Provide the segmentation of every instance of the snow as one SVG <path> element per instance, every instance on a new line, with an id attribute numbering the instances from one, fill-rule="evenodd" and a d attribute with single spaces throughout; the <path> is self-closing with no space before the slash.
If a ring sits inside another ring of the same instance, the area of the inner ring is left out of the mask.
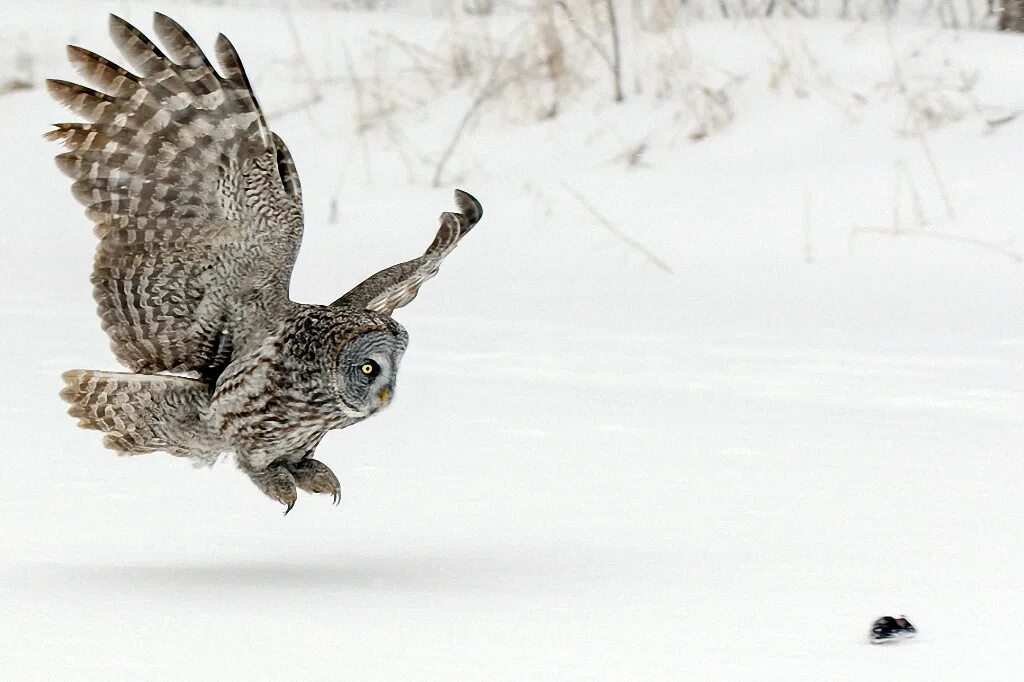
<path id="1" fill-rule="evenodd" d="M 2 305 L 5 446 L 0 461 L 0 671 L 9 679 L 357 678 L 370 679 L 1013 679 L 1024 669 L 1021 573 L 1024 404 L 1024 269 L 1011 256 L 1024 252 L 1024 123 L 1015 120 L 988 132 L 984 120 L 1022 106 L 1021 38 L 978 31 L 789 20 L 695 23 L 684 32 L 694 72 L 726 80 L 734 118 L 697 143 L 679 104 L 630 91 L 622 106 L 608 103 L 597 62 L 592 83 L 552 120 L 528 122 L 515 106 L 488 108 L 461 142 L 440 189 L 428 185 L 436 161 L 473 96 L 468 86 L 438 98 L 422 83 L 424 107 L 395 116 L 414 153 L 405 161 L 379 128 L 357 140 L 350 87 L 333 85 L 320 105 L 270 118 L 296 157 L 306 196 L 307 232 L 292 291 L 297 300 L 326 303 L 381 266 L 419 254 L 459 185 L 483 201 L 485 217 L 411 306 L 395 313 L 411 335 L 394 406 L 372 420 L 326 437 L 318 453 L 343 481 L 342 506 L 304 495 L 287 519 L 225 460 L 207 471 L 162 454 L 117 459 L 94 433 L 76 430 L 57 395 L 65 368 L 116 368 L 95 315 L 88 280 L 94 237 L 51 160 L 57 149 L 39 138 L 47 123 L 66 117 L 40 88 L 0 96 L 5 143 Z M 239 48 L 266 110 L 282 112 L 308 85 L 269 45 L 294 56 L 286 23 L 275 9 L 183 5 L 174 15 L 206 45 L 223 29 Z M 384 30 L 430 46 L 448 24 L 421 14 L 300 11 L 293 14 L 316 73 L 345 74 L 335 55 L 344 45 L 360 70 L 388 69 L 366 56 Z M 149 29 L 143 4 L 64 2 L 47 11 L 11 8 L 0 28 L 35 54 L 34 76 L 70 77 L 60 46 L 69 39 L 110 54 L 103 13 L 114 9 Z M 939 97 L 959 113 L 919 138 L 905 133 L 908 105 L 892 84 L 895 53 L 910 92 Z M 873 648 L 865 636 L 875 617 L 904 613 L 919 628 L 917 639 Z M 979 240 L 988 246 L 927 236 L 851 234 L 853 228 L 893 229 L 895 200 L 899 228 Z M 593 211 L 670 265 L 667 274 L 602 226 Z M 781 43 L 797 66 L 773 88 Z M 969 92 L 934 85 L 964 73 L 978 76 Z M 618 158 L 640 141 L 649 149 L 636 168 Z M 927 223 L 914 218 L 914 192 Z M 337 193 L 338 224 L 327 218 Z"/>

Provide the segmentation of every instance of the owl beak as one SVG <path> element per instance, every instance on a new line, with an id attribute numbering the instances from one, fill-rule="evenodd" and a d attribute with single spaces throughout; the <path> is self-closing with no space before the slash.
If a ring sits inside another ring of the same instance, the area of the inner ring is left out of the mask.
<path id="1" fill-rule="evenodd" d="M 390 387 L 386 387 L 381 389 L 378 395 L 380 402 L 382 407 L 387 404 L 392 395 Z"/>

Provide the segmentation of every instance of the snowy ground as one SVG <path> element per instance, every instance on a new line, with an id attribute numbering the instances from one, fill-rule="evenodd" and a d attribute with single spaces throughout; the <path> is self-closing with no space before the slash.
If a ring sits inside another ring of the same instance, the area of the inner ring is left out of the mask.
<path id="1" fill-rule="evenodd" d="M 920 140 L 901 134 L 907 103 L 892 87 L 893 59 L 884 27 L 821 22 L 707 23 L 686 32 L 695 63 L 743 76 L 731 92 L 734 120 L 699 143 L 689 142 L 672 106 L 633 95 L 619 107 L 593 100 L 535 125 L 487 113 L 461 144 L 443 189 L 429 190 L 430 166 L 404 164 L 394 147 L 369 136 L 369 157 L 353 140 L 350 95 L 338 85 L 321 105 L 270 120 L 297 156 L 307 203 L 307 237 L 292 290 L 298 300 L 326 302 L 382 265 L 415 255 L 426 245 L 455 185 L 475 193 L 485 205 L 485 219 L 399 319 L 412 334 L 395 405 L 377 418 L 326 438 L 319 452 L 344 483 L 342 507 L 305 496 L 286 519 L 228 461 L 205 471 L 164 455 L 118 459 L 64 414 L 58 374 L 71 367 L 114 368 L 87 285 L 94 238 L 39 134 L 65 115 L 37 89 L 0 96 L 5 155 L 2 295 L 5 446 L 0 457 L 0 676 L 5 678 L 578 679 L 1015 679 L 1024 668 L 1021 546 L 1024 541 L 1024 269 L 1011 257 L 1024 252 L 1024 121 L 1010 122 L 985 135 L 985 117 L 1024 106 L 1021 37 L 896 26 L 890 35 L 909 86 L 934 95 L 934 83 L 963 71 L 979 76 L 971 92 L 943 94 L 963 114 L 931 131 L 926 140 L 955 213 L 951 218 Z M 304 85 L 270 63 L 290 33 L 272 10 L 183 8 L 175 15 L 207 44 L 223 29 L 241 50 L 267 111 L 283 110 Z M 104 11 L 117 10 L 148 29 L 143 3 L 63 3 L 52 12 L 15 10 L 0 19 L 0 35 L 21 37 L 38 58 L 36 76 L 69 77 L 60 46 L 69 40 L 106 49 Z M 429 19 L 398 14 L 295 13 L 316 65 L 330 63 L 334 38 L 350 46 L 385 24 L 413 39 L 436 28 Z M 399 120 L 424 154 L 436 160 L 472 95 L 460 89 L 450 101 Z M 921 631 L 916 641 L 872 648 L 864 636 L 876 616 L 906 613 Z M 815 57 L 774 90 L 771 79 L 778 52 L 768 34 Z M 668 275 L 607 231 L 572 192 L 672 267 Z M 892 229 L 896 185 L 901 228 L 981 240 L 987 247 L 930 236 L 851 235 L 852 228 Z M 616 158 L 638 141 L 650 142 L 643 164 L 632 169 Z M 918 226 L 909 184 L 896 178 L 902 162 L 928 223 Z M 338 192 L 339 223 L 328 222 L 329 197 Z"/>

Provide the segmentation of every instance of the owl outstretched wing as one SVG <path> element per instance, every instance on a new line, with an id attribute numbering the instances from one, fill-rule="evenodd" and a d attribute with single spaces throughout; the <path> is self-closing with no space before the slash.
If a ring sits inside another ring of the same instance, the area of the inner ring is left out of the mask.
<path id="1" fill-rule="evenodd" d="M 394 265 L 372 275 L 336 301 L 332 305 L 357 307 L 390 315 L 395 309 L 405 306 L 415 298 L 422 284 L 436 275 L 443 260 L 456 246 L 461 239 L 475 226 L 482 216 L 482 206 L 473 196 L 461 190 L 455 190 L 455 200 L 460 213 L 445 212 L 440 215 L 440 226 L 435 238 L 423 255 L 415 259 Z"/>
<path id="2" fill-rule="evenodd" d="M 97 90 L 64 81 L 48 80 L 49 93 L 89 122 L 58 124 L 46 137 L 63 142 L 70 150 L 56 157 L 60 169 L 75 180 L 72 193 L 84 204 L 100 238 L 92 278 L 99 314 L 117 358 L 135 372 L 185 371 L 214 372 L 226 362 L 239 324 L 259 324 L 243 318 L 237 307 L 242 298 L 263 311 L 287 301 L 288 284 L 302 233 L 301 190 L 293 162 L 284 142 L 268 128 L 235 49 L 222 34 L 215 45 L 223 76 L 216 71 L 195 41 L 180 25 L 158 12 L 153 23 L 166 54 L 136 28 L 112 14 L 110 24 L 111 37 L 138 75 L 80 47 L 68 46 L 70 61 Z"/>

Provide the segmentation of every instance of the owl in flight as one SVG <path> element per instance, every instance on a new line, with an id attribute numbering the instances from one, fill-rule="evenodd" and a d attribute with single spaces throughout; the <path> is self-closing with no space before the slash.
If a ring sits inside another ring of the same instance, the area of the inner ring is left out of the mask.
<path id="1" fill-rule="evenodd" d="M 91 277 L 99 314 L 115 355 L 132 373 L 74 370 L 65 373 L 62 395 L 80 426 L 105 432 L 104 445 L 125 454 L 161 451 L 210 464 L 222 453 L 234 453 L 241 468 L 268 497 L 292 509 L 299 489 L 339 497 L 339 481 L 331 470 L 312 456 L 324 435 L 372 416 L 392 402 L 398 368 L 409 336 L 390 314 L 408 303 L 483 214 L 479 202 L 462 190 L 454 193 L 459 212 L 443 212 L 436 236 L 422 256 L 378 271 L 328 306 L 295 303 L 288 298 L 289 283 L 303 231 L 300 182 L 284 140 L 269 130 L 234 47 L 223 34 L 215 41 L 220 74 L 182 26 L 158 12 L 153 25 L 165 52 L 125 20 L 110 16 L 110 35 L 136 74 L 80 47 L 68 46 L 69 60 L 97 90 L 64 81 L 48 80 L 49 92 L 88 123 L 59 123 L 47 136 L 70 149 L 56 157 L 59 168 L 73 179 L 73 195 L 82 202 L 100 240 Z"/>

